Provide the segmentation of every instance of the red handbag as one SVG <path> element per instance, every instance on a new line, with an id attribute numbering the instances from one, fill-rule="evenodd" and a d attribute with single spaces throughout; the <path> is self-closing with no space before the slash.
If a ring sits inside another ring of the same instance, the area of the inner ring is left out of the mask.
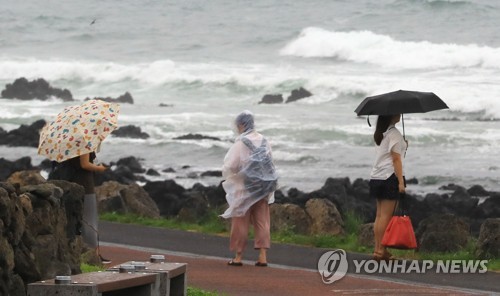
<path id="1" fill-rule="evenodd" d="M 411 221 L 410 217 L 408 215 L 405 203 L 404 197 L 400 200 L 401 208 L 401 212 L 396 214 L 396 209 L 385 231 L 384 235 L 382 239 L 381 244 L 386 247 L 400 249 L 417 249 L 417 243 L 413 227 Z"/>

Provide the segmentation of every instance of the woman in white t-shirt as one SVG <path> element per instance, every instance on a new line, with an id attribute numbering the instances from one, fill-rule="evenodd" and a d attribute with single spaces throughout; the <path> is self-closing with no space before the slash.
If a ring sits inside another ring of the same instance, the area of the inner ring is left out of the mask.
<path id="1" fill-rule="evenodd" d="M 376 159 L 371 173 L 370 182 L 370 196 L 376 199 L 376 218 L 374 224 L 374 229 L 375 247 L 373 256 L 375 260 L 385 260 L 392 259 L 392 256 L 381 243 L 382 238 L 396 206 L 401 194 L 405 192 L 405 182 L 403 170 L 403 158 L 407 147 L 407 143 L 395 125 L 400 121 L 401 115 L 396 115 L 378 116 L 374 138 L 376 145 Z"/>

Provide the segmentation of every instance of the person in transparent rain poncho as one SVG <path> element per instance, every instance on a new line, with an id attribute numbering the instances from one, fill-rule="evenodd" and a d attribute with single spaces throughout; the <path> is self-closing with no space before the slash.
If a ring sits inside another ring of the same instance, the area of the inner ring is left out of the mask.
<path id="1" fill-rule="evenodd" d="M 270 221 L 269 204 L 274 203 L 274 194 L 277 184 L 277 177 L 272 158 L 271 147 L 266 138 L 256 131 L 254 127 L 254 118 L 252 112 L 244 111 L 236 117 L 234 124 L 239 135 L 225 156 L 222 170 L 224 181 L 222 185 L 226 193 L 226 197 L 229 207 L 220 217 L 231 218 L 230 250 L 236 252 L 235 257 L 227 264 L 233 266 L 241 266 L 243 252 L 246 246 L 250 224 L 253 225 L 255 233 L 254 248 L 259 250 L 259 257 L 256 266 L 267 266 L 266 252 L 270 247 Z"/>

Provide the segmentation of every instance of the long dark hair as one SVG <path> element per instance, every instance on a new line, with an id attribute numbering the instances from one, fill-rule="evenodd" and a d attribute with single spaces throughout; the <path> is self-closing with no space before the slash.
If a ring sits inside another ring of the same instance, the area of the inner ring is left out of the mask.
<path id="1" fill-rule="evenodd" d="M 377 121 L 376 128 L 374 134 L 374 140 L 378 147 L 379 146 L 383 138 L 383 133 L 386 132 L 391 123 L 393 118 L 396 115 L 379 115 Z"/>

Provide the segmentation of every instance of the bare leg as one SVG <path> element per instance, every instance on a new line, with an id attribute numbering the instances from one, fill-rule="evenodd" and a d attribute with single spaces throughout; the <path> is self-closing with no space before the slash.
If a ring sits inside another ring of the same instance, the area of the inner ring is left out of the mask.
<path id="1" fill-rule="evenodd" d="M 267 263 L 267 249 L 263 248 L 260 248 L 259 255 L 258 262 L 263 263 Z"/>
<path id="2" fill-rule="evenodd" d="M 374 254 L 378 256 L 382 256 L 386 253 L 386 248 L 380 244 L 386 229 L 389 222 L 392 217 L 397 201 L 395 200 L 377 200 L 377 212 L 375 221 L 374 226 L 374 231 L 375 245 Z"/>
<path id="3" fill-rule="evenodd" d="M 235 256 L 233 260 L 233 262 L 234 262 L 238 263 L 242 261 L 242 252 L 236 252 Z"/>

